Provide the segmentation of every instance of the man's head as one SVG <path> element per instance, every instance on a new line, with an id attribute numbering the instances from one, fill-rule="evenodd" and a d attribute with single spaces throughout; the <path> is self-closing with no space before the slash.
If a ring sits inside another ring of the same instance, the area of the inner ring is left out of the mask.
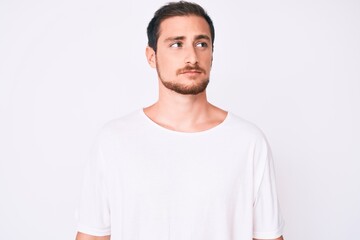
<path id="1" fill-rule="evenodd" d="M 149 45 L 146 50 L 146 53 L 149 64 L 154 68 L 156 68 L 160 82 L 160 91 L 168 89 L 180 94 L 187 95 L 195 95 L 204 92 L 208 84 L 212 62 L 214 31 L 212 23 L 210 19 L 203 9 L 197 4 L 185 2 L 178 2 L 168 4 L 159 9 L 155 14 L 148 27 Z"/>
<path id="2" fill-rule="evenodd" d="M 192 15 L 201 17 L 205 19 L 208 24 L 210 29 L 211 37 L 212 48 L 213 48 L 215 36 L 215 32 L 212 20 L 211 19 L 206 12 L 201 6 L 197 4 L 184 1 L 177 2 L 171 2 L 157 10 L 154 15 L 154 16 L 149 23 L 147 29 L 148 42 L 148 46 L 152 48 L 156 53 L 157 49 L 157 42 L 159 37 L 160 31 L 160 24 L 166 19 L 171 17 L 180 16 L 188 16 Z"/>

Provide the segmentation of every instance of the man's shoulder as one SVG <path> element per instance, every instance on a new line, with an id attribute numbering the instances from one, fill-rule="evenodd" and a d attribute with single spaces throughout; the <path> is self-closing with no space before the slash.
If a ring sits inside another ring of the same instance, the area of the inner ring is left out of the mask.
<path id="1" fill-rule="evenodd" d="M 135 110 L 120 117 L 116 118 L 113 119 L 104 124 L 103 129 L 111 129 L 125 127 L 129 127 L 130 125 L 139 124 L 139 121 L 140 123 L 142 119 L 141 116 L 141 110 L 139 109 L 137 110 Z"/>
<path id="2" fill-rule="evenodd" d="M 261 138 L 265 138 L 265 136 L 263 132 L 256 124 L 241 117 L 231 112 L 229 112 L 226 120 L 226 124 L 224 124 L 224 125 L 227 130 L 232 132 L 237 135 L 245 137 Z"/>
<path id="3" fill-rule="evenodd" d="M 117 135 L 121 134 L 122 135 L 128 133 L 134 132 L 135 131 L 139 131 L 144 123 L 143 119 L 141 115 L 141 110 L 136 110 L 125 115 L 111 120 L 105 123 L 101 129 L 100 128 L 99 135 L 102 136 Z"/>
<path id="4" fill-rule="evenodd" d="M 105 123 L 99 132 L 100 138 L 107 137 L 121 137 L 137 136 L 143 134 L 149 126 L 146 116 L 142 109 L 138 109 L 125 115 L 121 117 L 116 118 Z M 265 138 L 263 131 L 254 123 L 243 118 L 232 112 L 228 112 L 228 114 L 224 121 L 220 126 L 221 131 L 214 131 L 218 133 L 223 134 L 229 137 L 231 136 L 237 138 L 251 140 L 251 139 L 256 140 Z"/>

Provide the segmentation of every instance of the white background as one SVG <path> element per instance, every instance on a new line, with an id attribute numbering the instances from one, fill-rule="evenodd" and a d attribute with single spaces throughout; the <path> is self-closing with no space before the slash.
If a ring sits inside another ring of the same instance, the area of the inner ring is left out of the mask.
<path id="1" fill-rule="evenodd" d="M 0 238 L 8 240 L 19 239 L 55 240 L 74 239 L 76 228 L 74 214 L 78 200 L 82 171 L 88 150 L 97 132 L 105 122 L 152 103 L 157 97 L 157 73 L 147 65 L 144 53 L 147 41 L 145 29 L 155 10 L 162 5 L 163 1 L 137 1 L 132 3 L 112 0 L 94 1 L 77 0 L 41 1 L 0 0 Z M 356 0 L 341 0 L 207 1 L 199 1 L 209 13 L 215 23 L 216 33 L 213 69 L 208 94 L 211 102 L 257 124 L 266 134 L 271 144 L 275 158 L 279 195 L 286 224 L 285 235 L 287 240 L 320 240 L 357 239 L 360 235 L 360 112 L 360 2 Z"/>

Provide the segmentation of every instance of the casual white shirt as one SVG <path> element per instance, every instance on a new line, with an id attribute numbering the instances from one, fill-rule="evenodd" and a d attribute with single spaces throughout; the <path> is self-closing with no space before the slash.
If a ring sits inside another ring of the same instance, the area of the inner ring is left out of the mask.
<path id="1" fill-rule="evenodd" d="M 90 160 L 85 171 L 81 202 L 78 213 L 78 231 L 95 236 L 111 235 L 111 240 L 249 240 L 253 238 L 266 239 L 276 238 L 282 235 L 283 223 L 278 204 L 273 163 L 269 146 L 262 132 L 252 124 L 230 113 L 222 123 L 208 130 L 193 133 L 177 132 L 161 127 L 148 118 L 143 111 L 139 110 L 123 118 L 114 120 L 105 125 L 99 134 L 90 156 Z"/>

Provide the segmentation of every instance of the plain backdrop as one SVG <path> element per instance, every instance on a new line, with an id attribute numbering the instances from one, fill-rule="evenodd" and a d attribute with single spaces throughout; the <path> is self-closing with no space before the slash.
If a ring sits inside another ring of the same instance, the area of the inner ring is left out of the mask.
<path id="1" fill-rule="evenodd" d="M 163 5 L 165 1 L 77 0 L 0 0 L 0 239 L 13 240 L 23 239 L 52 240 L 74 239 L 76 231 L 75 210 L 78 203 L 82 171 L 88 151 L 97 132 L 104 123 L 152 103 L 157 99 L 157 72 L 148 66 L 144 53 L 147 42 L 146 27 L 155 10 Z M 286 221 L 285 236 L 287 240 L 323 240 L 354 239 L 360 236 L 360 126 L 360 0 L 339 0 L 209 1 L 199 1 L 212 17 L 216 30 L 213 68 L 208 93 L 211 102 L 256 124 L 265 132 L 272 147 L 275 160 L 279 195 L 283 214 Z"/>

